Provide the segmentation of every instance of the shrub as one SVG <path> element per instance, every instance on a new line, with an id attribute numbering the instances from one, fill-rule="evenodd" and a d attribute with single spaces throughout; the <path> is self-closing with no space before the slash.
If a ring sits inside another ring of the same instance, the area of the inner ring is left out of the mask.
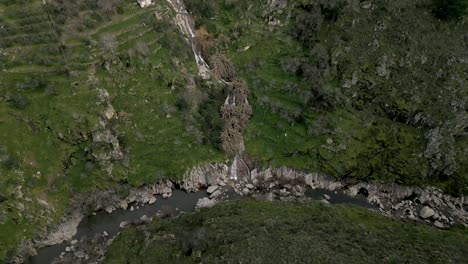
<path id="1" fill-rule="evenodd" d="M 15 95 L 11 95 L 7 100 L 9 106 L 19 109 L 25 109 L 28 104 L 29 106 L 29 102 L 27 98 L 23 96 L 18 94 L 13 94 Z"/>
<path id="2" fill-rule="evenodd" d="M 286 58 L 282 58 L 280 62 L 281 68 L 285 73 L 293 75 L 297 75 L 300 74 L 301 64 L 302 64 L 300 59 L 299 58 L 289 57 L 284 57 Z"/>
<path id="3" fill-rule="evenodd" d="M 189 1 L 186 1 L 186 5 L 188 10 L 198 16 L 200 16 L 206 18 L 210 18 L 216 15 L 217 11 L 219 10 L 219 6 L 217 1 L 215 0 L 193 0 Z"/>
<path id="4" fill-rule="evenodd" d="M 44 78 L 35 76 L 27 76 L 22 82 L 18 82 L 16 85 L 18 89 L 23 90 L 31 90 L 33 91 L 42 90 L 47 87 L 47 82 Z"/>
<path id="5" fill-rule="evenodd" d="M 458 18 L 464 15 L 466 12 L 468 5 L 468 0 L 434 0 L 434 6 L 432 11 L 435 16 L 436 17 L 443 20 L 448 20 Z"/>
<path id="6" fill-rule="evenodd" d="M 8 170 L 17 169 L 19 166 L 19 162 L 17 158 L 11 155 L 7 155 L 4 159 L 1 160 L 1 163 L 2 167 Z"/>

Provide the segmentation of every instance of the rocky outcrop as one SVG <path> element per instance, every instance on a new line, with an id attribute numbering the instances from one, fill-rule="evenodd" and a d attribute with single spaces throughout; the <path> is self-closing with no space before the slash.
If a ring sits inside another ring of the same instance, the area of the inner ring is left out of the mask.
<path id="1" fill-rule="evenodd" d="M 193 168 L 186 176 L 184 181 L 180 183 L 182 189 L 191 192 L 210 187 L 210 199 L 217 192 L 223 192 L 223 185 L 230 184 L 239 195 L 246 196 L 256 196 L 269 195 L 269 199 L 290 200 L 297 200 L 305 195 L 306 188 L 334 191 L 341 191 L 351 197 L 361 195 L 365 196 L 368 202 L 376 207 L 377 211 L 387 216 L 399 218 L 406 218 L 432 225 L 438 228 L 449 228 L 457 223 L 468 226 L 468 214 L 465 210 L 468 198 L 463 197 L 457 198 L 444 194 L 441 190 L 433 187 L 410 187 L 394 184 L 362 183 L 346 184 L 327 175 L 316 173 L 308 173 L 284 167 L 278 168 L 269 168 L 262 170 L 254 169 L 249 176 L 242 177 L 235 181 L 228 179 L 229 171 L 227 166 L 222 164 L 209 164 Z M 209 200 L 202 200 L 200 205 L 211 205 Z M 330 198 L 327 194 L 323 202 L 329 203 Z M 220 186 L 219 188 L 213 186 Z"/>
<path id="2" fill-rule="evenodd" d="M 105 171 L 111 176 L 113 168 L 113 163 L 117 161 L 124 162 L 125 164 L 125 158 L 124 151 L 120 145 L 115 127 L 111 121 L 116 116 L 115 111 L 111 103 L 111 99 L 108 91 L 104 89 L 99 89 L 98 103 L 103 106 L 104 109 L 100 115 L 98 124 L 95 127 L 92 134 L 93 142 L 92 154 L 96 161 L 101 167 Z"/>
<path id="3" fill-rule="evenodd" d="M 111 213 L 118 209 L 127 210 L 132 203 L 151 204 L 155 203 L 157 199 L 155 195 L 160 195 L 167 198 L 171 196 L 174 186 L 172 182 L 168 180 L 164 180 L 158 184 L 149 185 L 140 187 L 121 186 L 113 189 L 105 190 L 100 190 L 81 196 L 75 197 L 71 202 L 70 213 L 66 216 L 56 225 L 52 228 L 45 231 L 32 240 L 25 240 L 19 248 L 17 252 L 17 256 L 10 261 L 13 263 L 23 263 L 26 257 L 37 254 L 37 249 L 48 246 L 58 244 L 71 239 L 76 234 L 78 225 L 86 214 L 90 212 L 95 212 L 101 210 Z M 89 263 L 83 258 L 82 262 L 72 262 L 75 263 Z M 123 198 L 122 193 L 129 193 Z"/>
<path id="4" fill-rule="evenodd" d="M 152 0 L 137 0 L 137 3 L 141 6 L 139 7 L 144 8 L 148 6 L 152 5 Z"/>
<path id="5" fill-rule="evenodd" d="M 215 163 L 217 164 L 208 164 L 200 165 L 192 169 L 185 174 L 183 178 L 184 179 L 180 184 L 181 189 L 190 192 L 195 192 L 212 185 L 224 184 L 228 181 L 229 169 L 227 165 L 223 164 Z"/>
<path id="6" fill-rule="evenodd" d="M 39 247 L 62 243 L 64 241 L 68 240 L 76 234 L 78 226 L 84 216 L 80 211 L 75 211 L 65 219 L 63 221 L 47 234 L 47 236 L 43 239 L 36 241 L 36 246 Z"/>
<path id="7" fill-rule="evenodd" d="M 59 257 L 55 259 L 52 263 L 56 264 L 63 263 L 75 263 L 79 264 L 96 263 L 102 263 L 107 249 L 112 243 L 113 239 L 108 237 L 107 233 L 103 232 L 102 234 L 97 234 L 90 238 L 84 238 L 79 241 L 77 240 L 73 240 L 70 245 L 66 248 L 65 252 L 62 252 Z"/>

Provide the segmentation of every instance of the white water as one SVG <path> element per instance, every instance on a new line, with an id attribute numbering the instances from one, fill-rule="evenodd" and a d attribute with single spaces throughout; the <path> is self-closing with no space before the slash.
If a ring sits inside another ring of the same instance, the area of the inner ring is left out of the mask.
<path id="1" fill-rule="evenodd" d="M 187 42 L 191 47 L 196 61 L 199 72 L 199 74 L 202 78 L 206 79 L 210 78 L 210 68 L 200 53 L 196 48 L 194 44 L 194 40 L 196 36 L 194 28 L 191 22 L 191 18 L 184 4 L 181 0 L 167 0 L 173 8 L 177 13 L 176 18 L 176 23 L 182 33 L 185 37 Z"/>
<path id="2" fill-rule="evenodd" d="M 168 2 L 176 12 L 176 23 L 182 33 L 186 38 L 187 43 L 191 46 L 198 68 L 200 76 L 205 79 L 210 79 L 210 68 L 202 56 L 200 52 L 196 48 L 194 44 L 194 40 L 196 36 L 195 31 L 190 14 L 188 12 L 182 0 L 167 0 Z M 234 180 L 238 180 L 237 170 L 238 172 L 238 162 L 242 160 L 239 155 L 243 153 L 240 153 L 236 155 L 230 168 L 230 178 Z M 225 101 L 225 105 L 229 103 L 229 94 Z M 229 85 L 230 83 L 224 80 L 220 80 L 225 84 Z M 235 97 L 231 105 L 235 105 Z"/>

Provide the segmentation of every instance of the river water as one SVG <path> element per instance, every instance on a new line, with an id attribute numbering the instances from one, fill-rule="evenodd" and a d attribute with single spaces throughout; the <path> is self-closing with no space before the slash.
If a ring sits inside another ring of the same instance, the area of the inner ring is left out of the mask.
<path id="1" fill-rule="evenodd" d="M 79 225 L 76 234 L 72 239 L 80 240 L 84 236 L 90 237 L 96 234 L 107 232 L 111 238 L 116 235 L 120 228 L 120 223 L 126 221 L 132 221 L 140 219 L 144 215 L 150 217 L 154 216 L 163 206 L 165 207 L 169 206 L 175 210 L 179 209 L 175 212 L 193 212 L 198 199 L 202 198 L 207 196 L 205 191 L 202 191 L 194 193 L 188 193 L 178 190 L 174 190 L 171 197 L 166 200 L 159 196 L 155 204 L 149 205 L 140 205 L 139 209 L 136 209 L 137 204 L 129 205 L 134 207 L 135 211 L 125 210 L 117 210 L 110 214 L 104 211 L 100 211 L 95 215 L 85 217 Z M 51 263 L 53 259 L 59 256 L 61 252 L 64 252 L 66 247 L 70 245 L 70 241 L 39 249 L 38 254 L 29 258 L 25 263 L 32 264 L 42 264 Z"/>
<path id="2" fill-rule="evenodd" d="M 205 190 L 194 193 L 188 193 L 178 190 L 174 190 L 171 197 L 166 200 L 159 196 L 156 202 L 152 205 L 143 205 L 131 204 L 135 209 L 132 211 L 119 209 L 110 214 L 104 211 L 100 211 L 93 215 L 84 218 L 78 227 L 77 232 L 72 239 L 79 240 L 84 237 L 91 237 L 96 234 L 107 232 L 110 237 L 117 235 L 119 231 L 121 222 L 138 220 L 144 215 L 151 217 L 155 216 L 164 207 L 174 209 L 175 213 L 186 212 L 191 212 L 195 211 L 195 207 L 198 200 L 208 196 Z M 369 208 L 375 208 L 369 203 L 364 195 L 359 195 L 355 197 L 351 197 L 345 194 L 341 190 L 337 192 L 319 189 L 307 189 L 305 196 L 317 200 L 323 200 L 324 194 L 329 195 L 331 204 L 346 204 Z M 25 263 L 32 264 L 45 264 L 50 263 L 56 258 L 60 256 L 61 252 L 64 252 L 66 247 L 70 245 L 70 240 L 62 243 L 40 249 L 37 255 L 29 258 Z M 230 190 L 225 197 L 229 200 L 239 199 L 241 197 Z"/>

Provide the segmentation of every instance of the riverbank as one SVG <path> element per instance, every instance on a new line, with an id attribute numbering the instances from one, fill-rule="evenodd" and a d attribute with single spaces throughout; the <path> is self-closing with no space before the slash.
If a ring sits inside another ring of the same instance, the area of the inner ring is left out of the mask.
<path id="1" fill-rule="evenodd" d="M 158 219 L 147 225 L 125 229 L 114 241 L 106 254 L 104 263 L 120 264 L 125 263 L 463 263 L 468 254 L 465 246 L 467 242 L 466 229 L 439 230 L 410 221 L 402 221 L 391 219 L 362 208 L 338 205 L 328 206 L 315 202 L 298 203 L 284 202 L 273 202 L 251 199 L 243 199 L 236 201 L 229 201 L 195 214 L 187 214 L 174 219 Z"/>
<path id="2" fill-rule="evenodd" d="M 205 164 L 194 168 L 185 174 L 183 181 L 179 182 L 164 181 L 158 184 L 135 188 L 124 186 L 119 189 L 96 192 L 88 196 L 80 202 L 76 199 L 75 205 L 69 216 L 65 217 L 61 224 L 23 246 L 19 251 L 23 256 L 19 256 L 12 262 L 20 263 L 29 255 L 34 255 L 37 251 L 52 245 L 61 244 L 63 252 L 75 255 L 76 251 L 65 251 L 66 247 L 72 247 L 72 240 L 82 241 L 79 239 L 72 239 L 76 234 L 81 219 L 87 219 L 94 214 L 98 217 L 108 216 L 104 222 L 108 221 L 121 211 L 130 213 L 146 206 L 152 206 L 159 200 L 172 201 L 174 193 L 178 193 L 174 208 L 187 201 L 194 205 L 185 212 L 198 208 L 211 207 L 225 200 L 229 200 L 236 194 L 241 197 L 253 197 L 269 200 L 304 202 L 311 200 L 311 195 L 307 194 L 312 190 L 319 190 L 323 193 L 322 197 L 313 197 L 321 200 L 324 204 L 334 203 L 339 200 L 339 195 L 346 196 L 352 198 L 359 196 L 368 204 L 370 209 L 388 217 L 407 219 L 426 224 L 442 229 L 448 229 L 457 224 L 468 226 L 468 216 L 466 210 L 467 200 L 463 198 L 456 198 L 443 194 L 440 190 L 431 187 L 421 188 L 414 188 L 392 184 L 379 184 L 342 182 L 325 175 L 314 173 L 307 173 L 287 168 L 269 168 L 262 170 L 256 169 L 234 181 L 229 179 L 229 166 L 225 164 Z M 117 227 L 134 224 L 145 224 L 151 216 L 148 212 L 147 218 L 142 219 L 142 214 L 129 221 L 116 223 Z M 92 239 L 96 235 L 101 235 L 106 231 L 110 239 L 117 234 L 117 229 L 109 235 L 110 230 L 100 230 L 96 233 L 87 235 Z M 182 193 L 192 193 L 197 195 L 191 197 L 181 198 Z M 155 215 L 159 209 L 154 208 L 150 211 Z M 58 251 L 56 257 L 62 254 Z M 77 254 L 83 257 L 87 255 Z"/>

